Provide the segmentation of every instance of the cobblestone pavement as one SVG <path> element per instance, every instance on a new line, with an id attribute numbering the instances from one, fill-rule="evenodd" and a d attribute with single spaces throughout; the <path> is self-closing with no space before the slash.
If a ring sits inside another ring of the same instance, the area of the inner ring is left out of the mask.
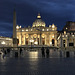
<path id="1" fill-rule="evenodd" d="M 0 53 L 0 75 L 75 75 L 75 58 L 57 58 L 59 57 L 55 58 L 54 57 L 52 58 L 42 58 L 40 54 L 40 57 L 37 57 L 37 53 L 35 52 L 33 57 L 33 51 L 31 54 L 29 53 L 30 54 L 29 56 L 26 52 L 26 56 L 21 56 L 17 58 L 16 56 L 16 58 L 11 56 L 10 54 L 5 56 L 4 59 L 2 57 Z M 32 56 L 31 58 L 29 57 Z"/>

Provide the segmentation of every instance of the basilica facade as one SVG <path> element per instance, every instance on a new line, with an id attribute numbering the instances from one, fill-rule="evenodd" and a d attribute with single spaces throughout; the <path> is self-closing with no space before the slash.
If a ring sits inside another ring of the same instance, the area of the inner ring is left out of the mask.
<path id="1" fill-rule="evenodd" d="M 33 45 L 38 46 L 36 45 L 42 46 L 40 45 L 49 46 L 57 46 L 57 28 L 54 24 L 50 25 L 48 26 L 50 27 L 46 27 L 46 23 L 42 20 L 40 14 L 38 14 L 37 18 L 33 23 L 31 27 L 30 26 L 22 28 L 20 28 L 22 27 L 17 25 L 16 27 L 16 31 L 17 35 L 16 33 L 18 41 L 18 46 L 31 45 Z"/>
<path id="2" fill-rule="evenodd" d="M 31 27 L 30 26 L 22 28 L 21 26 L 17 25 L 16 28 L 16 37 L 18 40 L 17 45 L 20 46 L 32 46 L 30 45 L 37 46 L 41 46 L 42 48 L 42 46 L 57 47 L 75 47 L 75 22 L 70 22 L 72 21 L 67 22 L 65 26 L 62 31 L 57 31 L 57 26 L 53 24 L 48 26 L 47 28 L 46 24 L 41 18 L 40 14 L 38 14 L 37 18 L 33 23 Z"/>

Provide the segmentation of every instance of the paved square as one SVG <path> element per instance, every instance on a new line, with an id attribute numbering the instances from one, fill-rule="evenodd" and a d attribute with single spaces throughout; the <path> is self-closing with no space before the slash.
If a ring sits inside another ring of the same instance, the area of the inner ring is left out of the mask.
<path id="1" fill-rule="evenodd" d="M 38 58 L 37 55 L 37 53 L 35 52 L 33 53 L 32 51 L 31 53 L 26 54 L 26 56 L 21 56 L 17 58 L 13 57 L 10 55 L 6 55 L 3 60 L 1 57 L 1 54 L 0 57 L 0 75 L 75 75 L 75 58 L 60 58 L 56 57 L 58 58 L 52 57 L 54 58 L 50 57 L 52 58 L 42 58 L 40 54 Z M 27 55 L 29 54 L 31 55 Z M 33 57 L 34 55 L 34 59 Z M 31 56 L 31 59 L 30 57 Z"/>

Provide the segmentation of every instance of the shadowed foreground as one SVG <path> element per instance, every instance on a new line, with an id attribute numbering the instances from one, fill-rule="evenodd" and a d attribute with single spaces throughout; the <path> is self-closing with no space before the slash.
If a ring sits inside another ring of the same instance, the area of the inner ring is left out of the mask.
<path id="1" fill-rule="evenodd" d="M 39 58 L 35 57 L 36 58 L 24 57 L 20 57 L 18 58 L 12 57 L 8 55 L 6 57 L 5 56 L 3 60 L 1 57 L 1 54 L 0 57 L 0 75 L 75 75 L 75 58 L 41 58 L 43 57 Z"/>

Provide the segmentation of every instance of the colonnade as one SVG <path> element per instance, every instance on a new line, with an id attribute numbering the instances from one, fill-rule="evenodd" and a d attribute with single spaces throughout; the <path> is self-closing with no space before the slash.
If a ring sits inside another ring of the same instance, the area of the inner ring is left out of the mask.
<path id="1" fill-rule="evenodd" d="M 19 39 L 19 45 L 31 45 L 32 44 L 32 45 L 48 45 L 48 46 L 52 46 L 50 45 L 50 42 L 52 42 L 52 38 L 51 37 L 52 35 L 49 34 L 45 34 L 42 36 L 42 34 L 23 34 L 22 32 L 21 34 L 18 34 L 18 39 Z M 55 46 L 57 46 L 56 42 L 57 43 L 55 38 L 54 38 L 55 39 Z M 33 40 L 33 41 L 32 40 Z M 32 43 L 31 43 L 32 42 Z M 51 44 L 52 44 L 52 43 Z"/>

